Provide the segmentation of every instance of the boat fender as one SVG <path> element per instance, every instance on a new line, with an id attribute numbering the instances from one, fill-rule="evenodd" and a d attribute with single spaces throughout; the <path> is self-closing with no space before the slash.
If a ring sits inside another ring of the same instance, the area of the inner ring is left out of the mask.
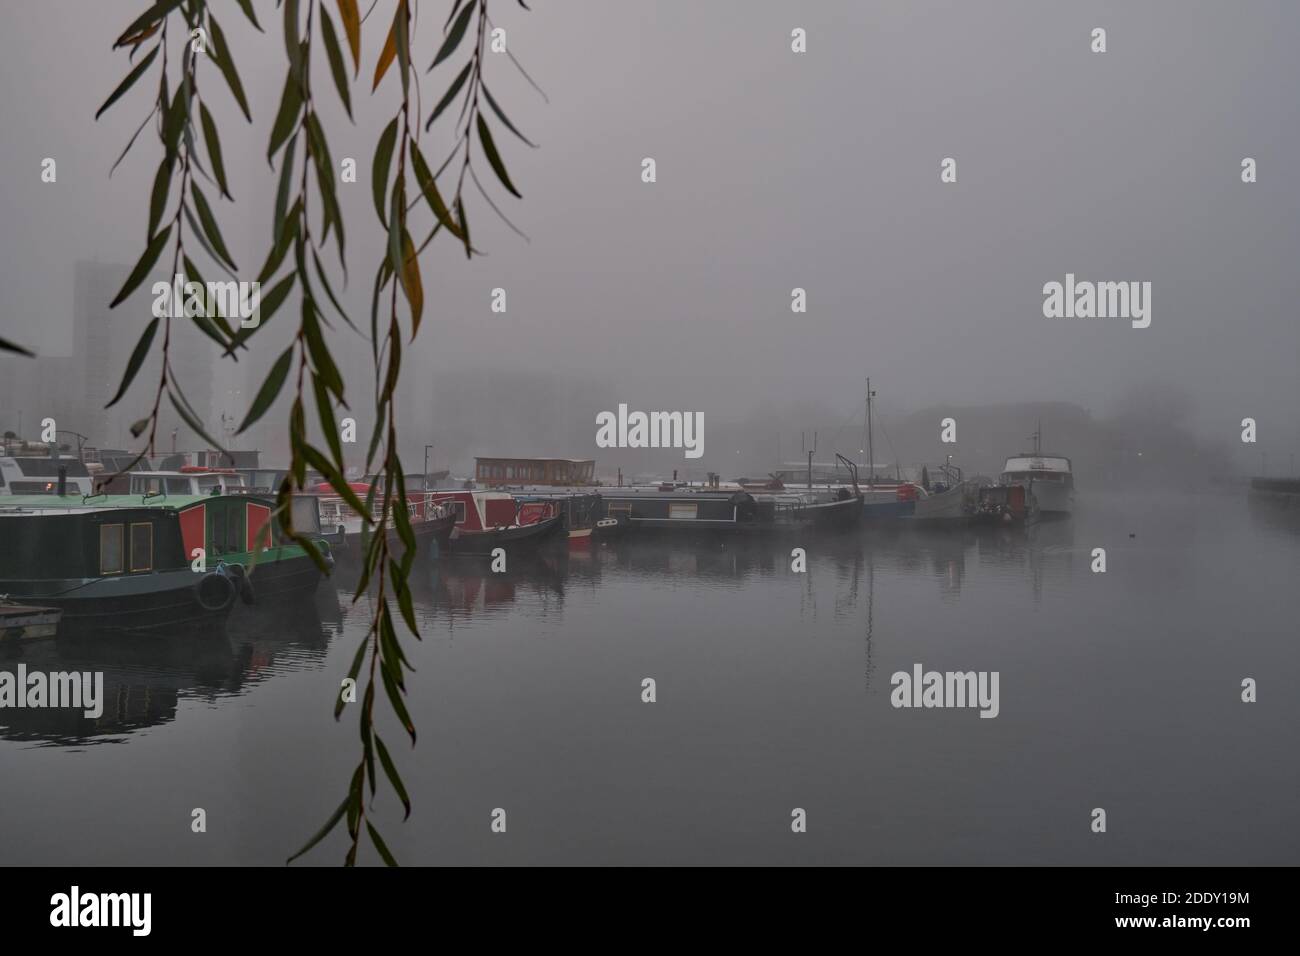
<path id="1" fill-rule="evenodd" d="M 236 588 L 230 577 L 223 573 L 214 570 L 204 575 L 194 586 L 196 600 L 203 609 L 210 612 L 220 612 L 229 608 L 235 599 Z"/>
<path id="2" fill-rule="evenodd" d="M 247 605 L 255 604 L 255 593 L 251 582 L 243 565 L 238 564 L 222 565 L 218 570 L 224 572 L 230 579 L 243 603 Z"/>

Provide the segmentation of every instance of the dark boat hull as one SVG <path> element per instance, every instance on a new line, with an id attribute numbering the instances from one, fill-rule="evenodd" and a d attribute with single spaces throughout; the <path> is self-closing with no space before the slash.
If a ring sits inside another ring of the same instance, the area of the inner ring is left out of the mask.
<path id="1" fill-rule="evenodd" d="M 562 517 L 556 516 L 533 524 L 481 531 L 467 531 L 457 528 L 450 536 L 447 545 L 452 554 L 475 555 L 490 555 L 495 548 L 516 549 L 532 549 L 557 540 L 565 529 Z"/>
<path id="2" fill-rule="evenodd" d="M 223 607 L 209 608 L 200 603 L 196 586 L 198 575 L 186 569 L 153 574 L 114 578 L 26 581 L 0 581 L 0 593 L 7 593 L 11 599 L 56 608 L 63 612 L 59 625 L 60 636 L 69 633 L 139 631 L 165 632 L 220 626 L 228 616 L 234 601 L 226 602 Z"/>

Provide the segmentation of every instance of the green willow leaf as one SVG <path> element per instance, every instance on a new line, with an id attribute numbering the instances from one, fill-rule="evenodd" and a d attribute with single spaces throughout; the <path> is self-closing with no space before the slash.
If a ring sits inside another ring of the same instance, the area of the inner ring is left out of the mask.
<path id="1" fill-rule="evenodd" d="M 409 819 L 411 811 L 411 802 L 405 786 L 387 749 L 379 735 L 375 733 L 374 740 L 376 749 L 381 763 L 390 782 L 402 803 L 405 811 L 405 819 Z"/>
<path id="2" fill-rule="evenodd" d="M 410 66 L 409 57 L 410 53 L 408 29 L 409 25 L 409 17 L 406 11 L 406 1 L 402 0 L 394 25 L 396 55 L 399 67 L 404 97 L 409 93 Z"/>
<path id="3" fill-rule="evenodd" d="M 472 254 L 472 248 L 470 235 L 464 203 L 458 198 L 456 201 L 456 209 L 460 231 L 462 236 L 467 259 L 470 259 Z"/>
<path id="4" fill-rule="evenodd" d="M 436 181 L 413 138 L 410 142 L 410 152 L 418 184 L 436 218 L 445 227 L 458 238 L 463 238 L 459 227 L 452 217 L 450 212 L 437 188 Z"/>
<path id="5" fill-rule="evenodd" d="M 329 396 L 328 390 L 318 374 L 313 373 L 311 377 L 315 399 L 322 429 L 329 444 L 334 463 L 340 468 L 344 466 L 344 459 L 339 429 L 334 419 L 334 408 Z"/>
<path id="6" fill-rule="evenodd" d="M 337 299 L 326 276 L 318 255 L 313 248 L 312 257 L 317 277 L 324 289 L 329 300 L 337 312 L 343 319 L 348 326 L 352 328 L 361 335 L 360 331 L 352 321 Z"/>
<path id="7" fill-rule="evenodd" d="M 134 144 L 140 134 L 149 122 L 159 112 L 156 103 L 154 107 L 145 118 L 130 139 L 127 144 L 110 169 L 110 178 Z"/>
<path id="8" fill-rule="evenodd" d="M 277 151 L 286 141 L 297 124 L 303 105 L 300 87 L 291 68 L 287 74 L 278 112 L 273 125 L 267 153 L 268 164 L 273 166 L 272 160 Z"/>
<path id="9" fill-rule="evenodd" d="M 295 134 L 289 140 L 282 162 L 281 174 L 277 192 L 274 210 L 273 231 L 274 242 L 278 245 L 282 240 L 282 236 L 286 226 L 286 216 L 293 166 L 293 161 L 296 150 L 297 135 Z"/>
<path id="10" fill-rule="evenodd" d="M 195 204 L 195 210 L 203 227 L 204 232 L 221 259 L 232 269 L 237 268 L 226 247 L 215 218 L 205 198 L 195 182 L 191 180 L 191 195 Z"/>
<path id="11" fill-rule="evenodd" d="M 291 344 L 279 357 L 259 390 L 249 411 L 236 433 L 241 434 L 264 415 L 278 396 L 291 368 L 294 348 Z"/>
<path id="12" fill-rule="evenodd" d="M 259 32 L 265 32 L 259 23 L 256 17 L 250 0 L 236 0 L 244 14 Z"/>
<path id="13" fill-rule="evenodd" d="M 417 738 L 416 729 L 412 721 L 397 684 L 387 669 L 381 668 L 380 671 L 384 686 L 395 714 L 410 738 L 413 746 Z"/>
<path id="14" fill-rule="evenodd" d="M 537 145 L 524 136 L 512 123 L 494 99 L 484 83 L 481 88 L 490 106 L 504 125 L 522 141 L 533 148 L 537 148 Z"/>
<path id="15" fill-rule="evenodd" d="M 114 48 L 126 45 L 141 31 L 160 21 L 181 4 L 182 0 L 158 0 L 125 29 L 114 44 Z"/>
<path id="16" fill-rule="evenodd" d="M 135 347 L 130 358 L 122 381 L 117 391 L 111 400 L 103 407 L 110 408 L 121 399 L 134 379 L 148 353 L 161 319 L 155 317 L 148 325 Z"/>
<path id="17" fill-rule="evenodd" d="M 454 52 L 464 36 L 473 12 L 477 4 L 471 1 L 459 15 L 436 55 L 434 60 L 428 69 L 430 71 Z"/>
<path id="18" fill-rule="evenodd" d="M 178 151 L 180 139 L 187 125 L 188 104 L 186 96 L 186 84 L 182 84 L 177 90 L 165 118 L 163 134 L 165 153 L 169 159 L 174 159 Z"/>
<path id="19" fill-rule="evenodd" d="M 303 296 L 301 329 L 307 344 L 314 369 L 341 404 L 345 404 L 343 379 L 326 345 L 318 322 L 316 318 L 314 305 L 308 297 Z"/>
<path id="20" fill-rule="evenodd" d="M 425 125 L 426 132 L 430 129 L 436 119 L 455 98 L 462 88 L 470 74 L 474 62 L 470 61 L 462 70 L 431 113 Z"/>
<path id="21" fill-rule="evenodd" d="M 518 198 L 523 198 L 512 183 L 494 143 L 488 126 L 481 113 L 476 116 L 478 132 L 481 144 L 492 168 L 506 189 Z"/>
<path id="22" fill-rule="evenodd" d="M 384 207 L 387 190 L 388 174 L 395 146 L 398 129 L 398 117 L 394 117 L 384 130 L 379 139 L 372 167 L 372 193 L 378 217 L 387 229 L 388 223 Z"/>
<path id="23" fill-rule="evenodd" d="M 340 804 L 325 824 L 301 849 L 286 860 L 286 865 L 301 857 L 322 841 L 337 825 L 347 811 L 351 798 L 350 794 Z"/>
<path id="24" fill-rule="evenodd" d="M 301 79 L 303 58 L 299 26 L 299 0 L 283 0 L 284 10 L 284 19 L 283 38 L 291 74 Z"/>
<path id="25" fill-rule="evenodd" d="M 144 252 L 121 289 L 109 306 L 114 308 L 128 297 L 144 279 L 157 260 L 170 234 L 172 228 L 170 224 L 151 239 Z"/>
<path id="26" fill-rule="evenodd" d="M 323 476 L 333 489 L 347 502 L 348 506 L 358 513 L 367 524 L 372 523 L 369 510 L 349 485 L 343 475 L 334 465 L 312 446 L 303 444 L 300 449 L 306 463 Z"/>
<path id="27" fill-rule="evenodd" d="M 268 322 L 285 300 L 292 288 L 296 279 L 296 273 L 291 273 L 262 297 L 259 306 L 259 324 L 254 327 L 242 327 L 235 333 L 225 354 L 230 356 L 238 349 L 246 346 L 246 342 L 259 330 L 265 328 Z"/>
<path id="28" fill-rule="evenodd" d="M 195 411 L 184 396 L 178 389 L 169 387 L 168 396 L 173 406 L 188 427 L 228 459 L 232 457 L 222 444 L 210 435 L 200 421 L 200 417 Z"/>
<path id="29" fill-rule="evenodd" d="M 159 46 L 155 46 L 147 56 L 131 71 L 111 94 L 95 114 L 95 121 L 130 89 L 151 64 L 158 54 Z"/>
<path id="30" fill-rule="evenodd" d="M 206 147 L 213 166 L 213 171 L 222 194 L 233 202 L 233 197 L 230 193 L 219 140 L 216 125 L 206 105 L 200 102 L 200 114 Z"/>
<path id="31" fill-rule="evenodd" d="M 336 88 L 350 119 L 352 118 L 352 111 L 346 66 L 332 21 L 325 8 L 320 7 L 322 30 L 328 61 Z"/>
<path id="32" fill-rule="evenodd" d="M 278 271 L 290 245 L 296 241 L 299 227 L 298 220 L 298 212 L 301 206 L 301 199 L 297 199 L 282 221 L 283 232 L 279 235 L 277 243 L 271 250 L 258 276 L 258 281 L 264 284 Z"/>
<path id="33" fill-rule="evenodd" d="M 152 237 L 161 221 L 167 201 L 172 173 L 173 163 L 165 156 L 158 167 L 151 193 L 148 229 L 148 236 Z"/>
<path id="34" fill-rule="evenodd" d="M 208 21 L 212 34 L 212 55 L 230 90 L 246 119 L 251 123 L 251 115 L 245 94 L 239 76 L 224 35 L 215 17 L 209 13 Z"/>

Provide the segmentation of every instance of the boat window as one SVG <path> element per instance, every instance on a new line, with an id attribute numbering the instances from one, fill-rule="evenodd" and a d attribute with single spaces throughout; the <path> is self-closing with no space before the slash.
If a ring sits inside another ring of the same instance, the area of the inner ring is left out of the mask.
<path id="1" fill-rule="evenodd" d="M 123 525 L 119 524 L 100 525 L 100 574 L 120 574 L 123 570 Z"/>
<path id="2" fill-rule="evenodd" d="M 694 519 L 697 517 L 698 507 L 697 503 L 669 503 L 669 519 Z"/>
<path id="3" fill-rule="evenodd" d="M 130 568 L 132 572 L 152 570 L 153 534 L 153 528 L 151 523 L 132 523 L 131 528 L 131 563 Z"/>
<path id="4" fill-rule="evenodd" d="M 456 516 L 455 524 L 463 524 L 466 517 L 466 507 L 464 501 L 446 499 L 439 502 L 453 511 Z"/>
<path id="5" fill-rule="evenodd" d="M 197 479 L 197 486 L 200 493 L 205 493 L 219 486 L 220 482 L 220 477 L 213 475 L 208 476 L 202 476 Z"/>

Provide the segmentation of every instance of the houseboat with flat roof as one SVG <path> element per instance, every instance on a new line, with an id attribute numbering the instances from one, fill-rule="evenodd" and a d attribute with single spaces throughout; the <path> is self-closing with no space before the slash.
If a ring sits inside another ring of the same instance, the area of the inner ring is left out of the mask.
<path id="1" fill-rule="evenodd" d="M 482 487 L 491 488 L 510 486 L 538 486 L 561 487 L 594 485 L 594 460 L 582 459 L 476 457 L 475 482 Z"/>
<path id="2" fill-rule="evenodd" d="M 0 593 L 22 603 L 61 609 L 63 629 L 102 631 L 164 631 L 223 622 L 238 598 L 250 604 L 314 590 L 323 572 L 300 545 L 283 538 L 272 517 L 275 500 L 243 495 L 163 496 L 37 496 L 14 496 L 0 502 Z M 318 544 L 329 566 L 329 545 Z"/>

